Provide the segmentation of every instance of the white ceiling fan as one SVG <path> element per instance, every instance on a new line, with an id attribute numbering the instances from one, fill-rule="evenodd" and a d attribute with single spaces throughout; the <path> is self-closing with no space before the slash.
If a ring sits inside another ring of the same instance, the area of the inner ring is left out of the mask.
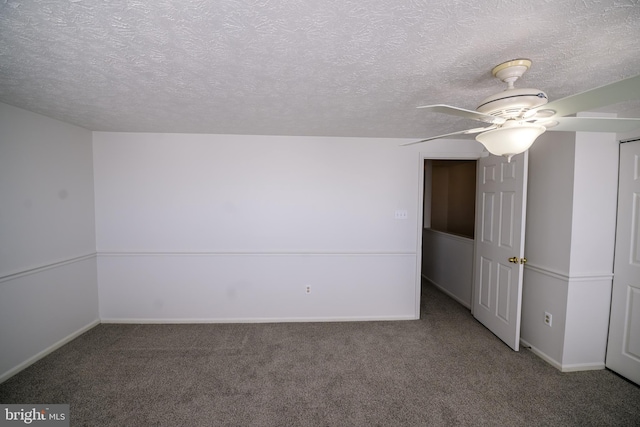
<path id="1" fill-rule="evenodd" d="M 464 130 L 436 136 L 402 145 L 411 145 L 455 135 L 476 134 L 476 139 L 484 145 L 491 154 L 506 156 L 509 161 L 513 155 L 526 151 L 532 145 L 536 138 L 547 130 L 557 131 L 625 132 L 640 128 L 640 119 L 565 117 L 583 111 L 588 111 L 621 102 L 640 98 L 640 75 L 606 85 L 550 102 L 542 90 L 528 88 L 516 89 L 513 84 L 531 67 L 531 59 L 516 59 L 501 64 L 493 68 L 492 74 L 509 85 L 504 91 L 490 96 L 482 101 L 475 111 L 442 104 L 417 107 L 436 112 L 448 114 L 483 122 L 490 126 Z"/>

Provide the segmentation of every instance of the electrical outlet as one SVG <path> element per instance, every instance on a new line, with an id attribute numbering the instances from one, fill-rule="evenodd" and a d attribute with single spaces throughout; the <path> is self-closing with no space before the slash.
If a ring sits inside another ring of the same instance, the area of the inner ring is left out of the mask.
<path id="1" fill-rule="evenodd" d="M 544 314 L 544 323 L 550 327 L 552 326 L 552 316 L 550 313 L 546 312 Z"/>
<path id="2" fill-rule="evenodd" d="M 306 286 L 306 294 L 310 294 L 311 292 L 311 286 Z"/>

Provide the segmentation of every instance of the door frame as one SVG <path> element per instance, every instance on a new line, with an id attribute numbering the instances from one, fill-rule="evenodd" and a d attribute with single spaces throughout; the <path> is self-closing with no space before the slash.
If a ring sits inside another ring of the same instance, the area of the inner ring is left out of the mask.
<path id="1" fill-rule="evenodd" d="M 416 259 L 416 301 L 415 312 L 416 320 L 420 318 L 421 293 L 422 279 L 422 250 L 424 210 L 424 180 L 425 176 L 424 165 L 425 160 L 477 160 L 483 157 L 487 157 L 489 153 L 485 151 L 480 152 L 476 151 L 446 152 L 428 152 L 422 151 L 418 153 L 419 170 L 418 192 L 417 238 Z M 471 297 L 473 302 L 475 296 L 475 292 L 473 284 L 471 287 Z M 471 304 L 471 312 L 473 315 L 473 304 Z M 477 194 L 477 184 L 476 186 L 476 196 Z"/>
<path id="2" fill-rule="evenodd" d="M 635 143 L 640 144 L 640 133 L 637 136 L 629 138 L 616 138 L 618 142 L 618 151 L 619 155 L 618 170 L 617 200 L 616 209 L 616 222 L 615 233 L 616 243 L 614 247 L 614 263 L 612 267 L 613 278 L 611 280 L 611 302 L 609 314 L 608 333 L 607 338 L 604 367 L 610 370 L 632 382 L 638 384 L 635 380 L 630 378 L 625 375 L 628 371 L 622 373 L 615 369 L 621 367 L 617 364 L 622 357 L 622 354 L 615 357 L 618 359 L 612 362 L 610 351 L 614 351 L 612 344 L 612 326 L 614 315 L 614 308 L 621 310 L 621 306 L 614 307 L 614 297 L 616 281 L 616 269 L 617 259 L 621 254 L 618 253 L 618 241 L 620 213 L 621 206 L 620 197 L 620 188 L 622 176 L 621 174 L 622 154 L 623 144 L 628 143 L 632 144 Z M 616 347 L 615 352 L 621 353 L 623 349 Z M 623 344 L 618 341 L 619 346 Z M 619 336 L 613 340 L 618 340 Z M 616 315 L 620 316 L 619 311 Z M 610 365 L 617 365 L 612 367 Z"/>

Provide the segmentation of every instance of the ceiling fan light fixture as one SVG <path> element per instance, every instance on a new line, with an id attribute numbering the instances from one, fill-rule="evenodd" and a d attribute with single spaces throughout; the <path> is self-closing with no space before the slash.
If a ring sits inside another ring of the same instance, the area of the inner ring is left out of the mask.
<path id="1" fill-rule="evenodd" d="M 522 122 L 513 122 L 512 124 L 508 122 L 502 127 L 481 133 L 476 136 L 476 140 L 484 145 L 489 152 L 495 155 L 507 157 L 509 162 L 514 155 L 524 152 L 529 149 L 538 136 L 545 132 L 546 128 L 544 126 L 532 123 Z"/>

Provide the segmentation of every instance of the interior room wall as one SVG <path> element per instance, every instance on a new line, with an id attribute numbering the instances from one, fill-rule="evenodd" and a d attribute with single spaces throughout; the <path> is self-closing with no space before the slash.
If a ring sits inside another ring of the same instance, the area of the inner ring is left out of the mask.
<path id="1" fill-rule="evenodd" d="M 474 234 L 475 213 L 476 175 L 476 160 L 431 160 L 432 166 L 431 220 L 431 228 L 441 231 L 473 238 Z"/>
<path id="2" fill-rule="evenodd" d="M 474 234 L 475 214 L 476 176 L 476 161 L 470 161 L 457 161 L 451 167 L 453 172 L 450 176 L 450 194 L 449 201 L 450 205 L 449 214 L 449 231 L 453 233 L 473 238 Z"/>
<path id="3" fill-rule="evenodd" d="M 432 186 L 433 160 L 429 159 L 425 159 L 423 166 L 423 201 L 422 205 L 423 217 L 423 222 L 422 227 L 425 229 L 431 227 L 431 210 L 432 190 Z"/>
<path id="4" fill-rule="evenodd" d="M 551 364 L 564 371 L 604 368 L 612 277 L 613 251 L 617 186 L 617 142 L 614 134 L 588 133 L 548 132 L 541 136 L 530 150 L 525 257 L 528 261 L 524 273 L 521 337 L 523 342 Z M 545 312 L 552 315 L 551 327 L 544 323 Z"/>
<path id="5" fill-rule="evenodd" d="M 471 298 L 473 282 L 473 268 L 474 240 L 464 237 L 431 229 L 424 229 L 423 237 L 422 276 L 461 304 L 471 309 Z"/>
<path id="6" fill-rule="evenodd" d="M 449 188 L 450 181 L 449 176 L 450 172 L 450 168 L 441 165 L 439 161 L 432 161 L 431 200 L 430 206 L 431 214 L 431 221 L 430 228 L 446 232 L 448 230 L 449 212 L 450 203 L 449 198 L 450 193 Z"/>
<path id="7" fill-rule="evenodd" d="M 417 258 L 419 218 L 418 152 L 413 147 L 399 148 L 399 140 L 385 139 L 171 134 L 93 133 L 96 201 L 96 224 L 101 318 L 107 322 L 260 321 L 364 319 L 409 319 L 417 317 Z M 395 210 L 405 210 L 410 214 L 407 220 L 394 219 Z"/>
<path id="8" fill-rule="evenodd" d="M 563 355 L 563 365 L 572 368 L 579 369 L 583 367 L 604 368 L 609 324 L 615 242 L 619 155 L 619 144 L 614 133 L 578 132 L 576 136 L 573 209 L 570 270 L 565 347 Z M 595 113 L 581 113 L 581 117 Z"/>
<path id="9" fill-rule="evenodd" d="M 98 322 L 98 300 L 95 255 L 94 210 L 91 132 L 87 130 L 4 104 L 0 105 L 0 243 L 0 381 L 7 378 Z"/>
<path id="10" fill-rule="evenodd" d="M 521 337 L 524 344 L 531 347 L 539 355 L 557 368 L 561 369 L 565 335 L 565 328 L 571 248 L 571 233 L 573 210 L 573 192 L 575 145 L 575 135 L 567 132 L 547 132 L 539 137 L 529 151 L 529 165 L 525 243 L 525 255 L 527 262 L 524 270 L 521 329 Z M 547 326 L 544 322 L 545 312 L 552 314 L 552 327 Z"/>

